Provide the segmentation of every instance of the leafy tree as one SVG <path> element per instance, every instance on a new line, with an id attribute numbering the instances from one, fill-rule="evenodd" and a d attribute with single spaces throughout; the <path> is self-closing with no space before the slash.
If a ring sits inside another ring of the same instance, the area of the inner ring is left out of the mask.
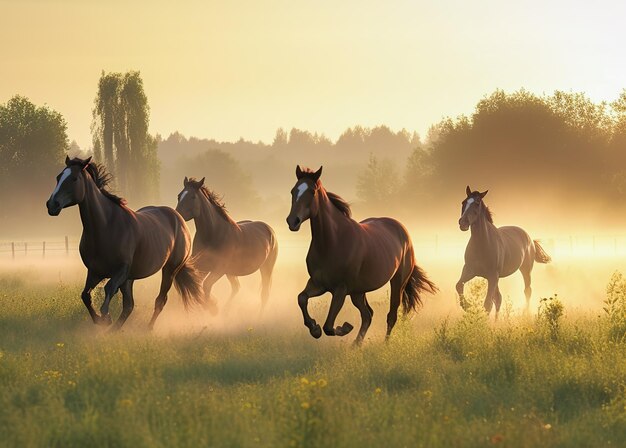
<path id="1" fill-rule="evenodd" d="M 160 166 L 157 156 L 157 140 L 148 134 L 149 116 L 149 108 L 140 73 L 135 71 L 124 73 L 107 73 L 102 72 L 94 105 L 92 130 L 93 134 L 95 156 L 104 162 L 110 171 L 114 173 L 117 186 L 133 200 L 144 201 L 153 201 L 157 198 Z"/>
<path id="2" fill-rule="evenodd" d="M 37 107 L 25 97 L 15 96 L 6 103 L 0 106 L 0 199 L 3 205 L 0 209 L 3 227 L 12 223 L 8 221 L 9 214 L 17 220 L 24 219 L 23 213 L 30 213 L 33 203 L 43 204 L 42 200 L 49 192 L 49 188 L 62 163 L 69 146 L 69 142 L 66 132 L 66 123 L 61 114 L 45 106 Z M 19 195 L 14 194 L 19 184 Z"/>
<path id="3" fill-rule="evenodd" d="M 397 170 L 395 166 L 390 160 L 386 159 L 379 160 L 375 155 L 370 155 L 369 161 L 364 171 L 360 173 L 357 179 L 357 197 L 370 205 L 379 205 L 395 200 L 393 196 L 397 193 L 399 185 L 399 180 Z"/>

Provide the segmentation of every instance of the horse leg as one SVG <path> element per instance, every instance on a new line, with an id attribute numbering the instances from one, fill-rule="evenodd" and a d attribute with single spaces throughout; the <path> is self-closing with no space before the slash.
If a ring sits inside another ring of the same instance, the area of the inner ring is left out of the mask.
<path id="1" fill-rule="evenodd" d="M 273 269 L 276 261 L 276 255 L 277 255 L 274 251 L 269 258 L 263 264 L 260 269 L 262 283 L 261 298 L 261 308 L 260 312 L 262 313 L 267 303 L 269 296 L 272 280 Z"/>
<path id="2" fill-rule="evenodd" d="M 358 335 L 354 342 L 355 345 L 360 345 L 363 341 L 366 333 L 371 324 L 373 312 L 367 303 L 364 292 L 359 294 L 351 294 L 350 296 L 352 301 L 354 305 L 360 312 L 361 318 L 362 320 Z"/>
<path id="3" fill-rule="evenodd" d="M 496 320 L 497 320 L 502 301 L 502 296 L 498 286 L 497 285 L 494 296 L 495 310 L 495 316 Z"/>
<path id="4" fill-rule="evenodd" d="M 99 316 L 96 312 L 92 305 L 91 292 L 95 286 L 96 286 L 102 281 L 102 277 L 97 276 L 90 271 L 89 270 L 86 279 L 84 288 L 81 294 L 81 298 L 89 313 L 92 320 L 95 324 L 99 324 Z"/>
<path id="5" fill-rule="evenodd" d="M 329 336 L 345 336 L 353 329 L 352 325 L 346 322 L 340 327 L 334 327 L 335 321 L 337 316 L 344 304 L 347 293 L 347 287 L 343 285 L 333 291 L 331 303 L 328 315 L 323 327 L 324 333 Z"/>
<path id="6" fill-rule="evenodd" d="M 319 296 L 328 291 L 325 288 L 315 285 L 311 279 L 309 279 L 303 291 L 298 296 L 298 304 L 301 309 L 303 316 L 305 326 L 309 329 L 311 335 L 316 339 L 321 337 L 322 332 L 321 328 L 311 316 L 308 312 L 308 302 L 310 298 Z"/>
<path id="7" fill-rule="evenodd" d="M 120 290 L 122 294 L 123 300 L 123 308 L 121 313 L 118 319 L 112 328 L 112 330 L 119 330 L 123 326 L 125 322 L 132 312 L 134 308 L 133 288 L 134 280 L 130 279 L 127 280 L 121 285 Z"/>
<path id="8" fill-rule="evenodd" d="M 159 293 L 155 301 L 155 306 L 154 310 L 153 315 L 148 325 L 149 330 L 153 330 L 154 325 L 157 318 L 160 314 L 164 307 L 167 302 L 168 298 L 167 294 L 171 288 L 174 280 L 176 269 L 168 264 L 166 264 L 162 271 L 162 279 Z"/>
<path id="9" fill-rule="evenodd" d="M 391 286 L 390 297 L 390 309 L 387 315 L 387 323 L 386 340 L 388 340 L 393 329 L 397 321 L 397 315 L 399 306 L 400 306 L 402 294 L 410 275 L 403 274 L 402 270 L 399 270 L 390 281 Z"/>
<path id="10" fill-rule="evenodd" d="M 230 283 L 231 287 L 231 293 L 227 302 L 224 308 L 224 313 L 226 316 L 229 312 L 235 297 L 238 293 L 240 289 L 240 283 L 237 276 L 227 275 L 227 278 Z"/>
<path id="11" fill-rule="evenodd" d="M 112 321 L 109 312 L 109 306 L 112 298 L 121 286 L 127 279 L 130 265 L 124 264 L 120 270 L 113 276 L 110 279 L 106 284 L 104 288 L 105 292 L 105 298 L 100 310 L 100 323 L 107 325 L 111 325 Z"/>
<path id="12" fill-rule="evenodd" d="M 459 297 L 459 303 L 462 309 L 467 309 L 467 304 L 465 300 L 464 293 L 464 284 L 475 277 L 475 275 L 471 273 L 467 265 L 464 265 L 462 271 L 461 276 L 456 285 L 456 290 Z"/>
<path id="13" fill-rule="evenodd" d="M 211 293 L 213 285 L 224 275 L 223 273 L 211 272 L 205 279 L 203 284 L 203 288 L 205 295 L 205 300 L 203 304 L 203 307 L 208 310 L 210 314 L 214 316 L 217 315 L 218 311 L 216 300 L 213 298 Z"/>
<path id="14" fill-rule="evenodd" d="M 486 297 L 484 303 L 484 307 L 488 315 L 489 314 L 495 302 L 496 294 L 498 287 L 499 278 L 496 274 L 496 276 L 487 278 L 488 284 L 487 292 Z"/>
<path id="15" fill-rule="evenodd" d="M 528 312 L 529 310 L 531 297 L 532 293 L 531 282 L 531 276 L 532 264 L 530 267 L 522 266 L 519 271 L 521 272 L 524 280 L 525 287 L 524 292 L 526 300 L 526 306 L 525 311 Z"/>

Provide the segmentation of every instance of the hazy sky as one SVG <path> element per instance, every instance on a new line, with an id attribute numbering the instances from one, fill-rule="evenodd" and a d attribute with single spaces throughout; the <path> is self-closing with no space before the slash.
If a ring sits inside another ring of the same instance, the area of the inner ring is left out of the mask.
<path id="1" fill-rule="evenodd" d="M 614 100 L 626 85 L 626 25 L 626 2 L 557 0 L 507 1 L 500 0 L 378 1 L 351 0 L 279 1 L 178 1 L 0 0 L 0 103 L 18 93 L 60 111 L 68 121 L 69 136 L 83 146 L 90 145 L 91 112 L 100 71 L 141 70 L 151 109 L 151 132 L 166 135 L 179 129 L 183 134 L 227 140 L 245 139 L 271 141 L 277 128 L 297 127 L 324 133 L 334 139 L 348 126 L 385 124 L 422 132 L 445 116 L 471 112 L 479 98 L 499 87 L 511 92 L 522 87 L 537 93 L 552 93 L 555 89 L 584 91 L 594 100 Z"/>

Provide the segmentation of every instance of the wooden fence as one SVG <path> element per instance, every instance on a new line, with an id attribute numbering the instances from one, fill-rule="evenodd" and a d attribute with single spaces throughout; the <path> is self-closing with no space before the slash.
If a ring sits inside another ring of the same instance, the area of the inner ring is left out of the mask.
<path id="1" fill-rule="evenodd" d="M 541 243 L 549 254 L 554 258 L 583 258 L 587 257 L 606 258 L 626 257 L 626 235 L 560 235 L 553 237 L 548 236 L 540 238 Z M 28 257 L 70 257 L 78 251 L 79 237 L 66 237 L 56 240 L 0 241 L 0 260 L 21 259 Z M 418 258 L 422 259 L 426 256 L 442 258 L 455 257 L 462 257 L 469 235 L 465 233 L 462 237 L 456 236 L 443 236 L 434 234 L 426 236 L 414 235 L 412 239 Z M 310 236 L 307 231 L 296 234 L 286 233 L 278 235 L 279 245 L 279 251 L 284 254 L 298 254 L 305 253 L 310 243 Z"/>

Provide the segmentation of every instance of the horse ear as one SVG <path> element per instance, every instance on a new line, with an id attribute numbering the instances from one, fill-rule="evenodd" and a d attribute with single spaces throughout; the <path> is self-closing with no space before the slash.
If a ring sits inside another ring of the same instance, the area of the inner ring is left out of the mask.
<path id="1" fill-rule="evenodd" d="M 67 167 L 68 166 L 69 166 L 71 161 L 68 155 L 66 155 L 65 163 Z"/>
<path id="2" fill-rule="evenodd" d="M 481 193 L 479 193 L 481 197 L 482 198 L 483 198 L 487 195 L 488 191 L 487 189 L 486 191 L 485 191 Z"/>
<path id="3" fill-rule="evenodd" d="M 91 161 L 92 157 L 90 155 L 90 157 L 83 161 L 82 166 L 82 170 L 85 170 L 89 165 Z"/>
<path id="4" fill-rule="evenodd" d="M 199 182 L 199 186 L 201 187 L 204 186 L 205 178 L 204 176 Z"/>
<path id="5" fill-rule="evenodd" d="M 189 183 L 188 177 L 186 176 L 185 175 L 184 182 L 184 187 L 187 187 Z"/>
<path id="6" fill-rule="evenodd" d="M 323 167 L 321 165 L 320 168 L 315 172 L 313 176 L 315 181 L 319 180 L 319 179 L 321 176 Z"/>
<path id="7" fill-rule="evenodd" d="M 297 179 L 301 179 L 303 175 L 303 172 L 299 165 L 297 165 L 296 170 L 296 175 Z"/>
<path id="8" fill-rule="evenodd" d="M 471 195 L 471 190 L 469 185 L 467 185 L 466 188 L 466 193 L 468 197 Z"/>

